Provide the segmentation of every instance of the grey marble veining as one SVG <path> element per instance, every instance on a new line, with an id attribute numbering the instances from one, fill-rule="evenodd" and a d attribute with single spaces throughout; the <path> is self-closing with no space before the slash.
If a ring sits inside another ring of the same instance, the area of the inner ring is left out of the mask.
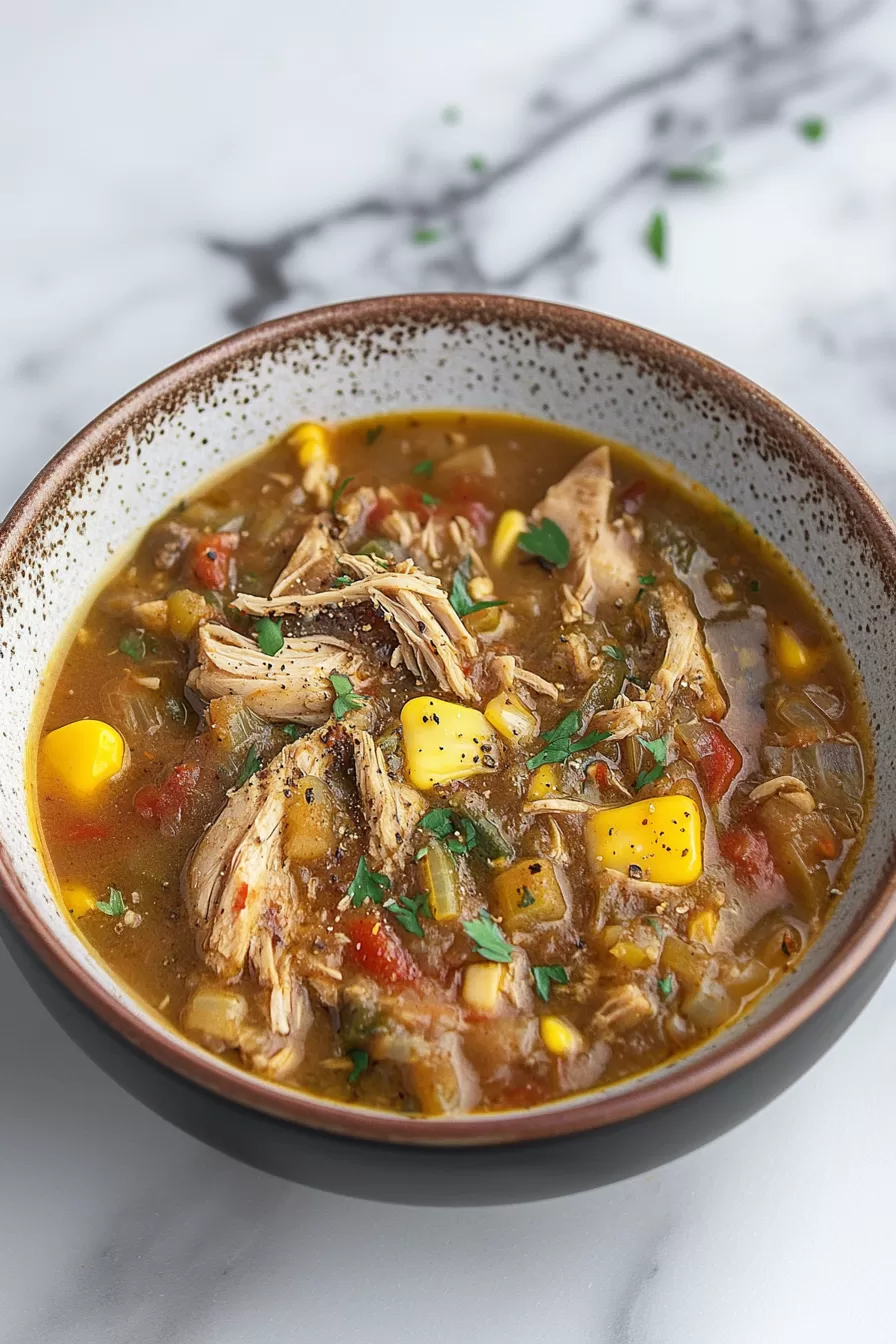
<path id="1" fill-rule="evenodd" d="M 412 0 L 293 1 L 160 0 L 152 6 L 49 0 L 0 14 L 0 140 L 5 204 L 0 221 L 1 496 L 6 505 L 68 436 L 116 396 L 166 363 L 244 323 L 317 302 L 419 288 L 498 288 L 591 306 L 655 327 L 712 353 L 768 386 L 831 436 L 896 509 L 896 8 L 891 0 L 553 0 L 461 0 L 437 9 Z M 387 1209 L 291 1187 L 213 1154 L 141 1109 L 83 1059 L 36 1002 L 0 949 L 0 1197 L 5 1215 L 0 1256 L 1 1344 L 229 1344 L 236 1341 L 539 1340 L 553 1336 L 605 1344 L 890 1341 L 891 1224 L 896 1174 L 890 1119 L 896 1099 L 893 978 L 835 1050 L 791 1091 L 733 1135 L 653 1175 L 536 1208 L 442 1211 Z M 664 171 L 719 147 L 717 186 L 670 185 Z M 668 214 L 669 264 L 660 267 L 643 247 L 644 224 L 656 208 Z M 828 136 L 811 145 L 794 128 L 810 114 L 827 118 Z"/>

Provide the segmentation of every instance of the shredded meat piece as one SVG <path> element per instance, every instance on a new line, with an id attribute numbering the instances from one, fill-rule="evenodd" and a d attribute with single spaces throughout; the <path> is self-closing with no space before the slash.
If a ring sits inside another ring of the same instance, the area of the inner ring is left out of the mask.
<path id="1" fill-rule="evenodd" d="M 394 881 L 410 850 L 416 825 L 426 810 L 426 802 L 416 790 L 390 778 L 382 752 L 368 732 L 362 730 L 353 735 L 356 776 L 363 809 L 369 829 L 369 855 L 374 867 Z"/>
<path id="2" fill-rule="evenodd" d="M 316 592 L 330 586 L 339 568 L 339 556 L 343 547 L 334 540 L 331 514 L 318 514 L 312 518 L 302 537 L 272 588 L 270 596 L 279 597 L 300 593 Z"/>
<path id="3" fill-rule="evenodd" d="M 801 812 L 808 813 L 814 811 L 816 806 L 814 797 L 803 781 L 794 776 L 782 775 L 765 781 L 755 787 L 749 794 L 751 800 L 760 802 L 778 794 Z"/>
<path id="4" fill-rule="evenodd" d="M 154 526 L 147 540 L 147 548 L 155 568 L 163 572 L 169 572 L 177 566 L 184 552 L 197 535 L 196 529 L 185 526 L 173 519 Z"/>
<path id="5" fill-rule="evenodd" d="M 596 805 L 582 799 L 573 799 L 554 796 L 527 802 L 523 806 L 523 812 L 527 814 L 542 815 L 554 813 L 559 814 L 585 814 L 595 809 Z"/>
<path id="6" fill-rule="evenodd" d="M 359 651 L 345 641 L 329 636 L 307 636 L 285 639 L 280 651 L 272 657 L 263 653 L 255 641 L 217 623 L 199 626 L 197 664 L 187 679 L 187 685 L 206 700 L 228 694 L 238 694 L 257 715 L 266 720 L 319 725 L 329 716 L 334 694 L 329 678 L 335 673 L 352 678 L 363 677 L 363 658 Z"/>
<path id="7" fill-rule="evenodd" d="M 257 615 L 272 612 L 306 613 L 332 606 L 342 606 L 369 601 L 385 618 L 397 640 L 397 657 L 419 681 L 428 671 L 441 689 L 451 691 L 461 699 L 471 701 L 477 697 L 462 659 L 471 665 L 478 653 L 478 642 L 454 611 L 443 588 L 436 578 L 421 573 L 411 561 L 404 561 L 394 567 L 386 567 L 369 556 L 344 554 L 339 558 L 343 571 L 356 576 L 356 581 L 344 587 L 309 595 L 264 599 L 241 593 L 233 603 L 239 610 Z"/>
<path id="8" fill-rule="evenodd" d="M 131 610 L 131 616 L 136 627 L 140 629 L 147 630 L 154 634 L 166 634 L 168 630 L 168 605 L 165 599 L 137 602 Z"/>
<path id="9" fill-rule="evenodd" d="M 570 560 L 566 570 L 569 591 L 563 618 L 579 619 L 579 610 L 593 618 L 599 602 L 632 601 L 638 590 L 637 550 L 627 529 L 615 527 L 609 520 L 609 509 L 613 486 L 609 449 L 602 445 L 589 453 L 559 482 L 549 489 L 544 499 L 533 511 L 532 517 L 537 522 L 549 518 L 562 529 L 570 542 Z"/>
<path id="10" fill-rule="evenodd" d="M 489 667 L 494 674 L 500 688 L 506 691 L 514 690 L 517 683 L 524 685 L 537 694 L 544 695 L 556 701 L 559 697 L 559 688 L 552 683 L 520 666 L 517 659 L 513 655 L 501 654 L 490 654 Z"/>
<path id="11" fill-rule="evenodd" d="M 592 1020 L 593 1027 L 604 1036 L 611 1037 L 631 1030 L 648 1017 L 653 1017 L 655 1010 L 654 1005 L 641 988 L 633 984 L 625 984 L 612 991 L 595 1014 Z"/>

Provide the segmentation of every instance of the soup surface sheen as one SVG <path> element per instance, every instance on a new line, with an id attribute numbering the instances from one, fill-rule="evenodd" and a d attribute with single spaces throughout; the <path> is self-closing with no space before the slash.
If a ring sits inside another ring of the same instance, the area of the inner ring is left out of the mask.
<path id="1" fill-rule="evenodd" d="M 296 429 L 151 527 L 77 630 L 39 713 L 36 794 L 41 845 L 61 900 L 96 953 L 128 986 L 195 1040 L 250 1071 L 336 1100 L 429 1115 L 533 1105 L 640 1073 L 694 1046 L 737 1017 L 794 965 L 827 916 L 861 838 L 871 757 L 857 674 L 822 611 L 782 558 L 715 498 L 629 448 L 509 415 L 440 412 Z"/>

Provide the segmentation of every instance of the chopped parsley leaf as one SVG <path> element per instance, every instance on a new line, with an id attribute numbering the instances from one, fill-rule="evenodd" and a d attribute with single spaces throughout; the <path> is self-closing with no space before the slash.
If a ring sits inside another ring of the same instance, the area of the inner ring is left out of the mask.
<path id="1" fill-rule="evenodd" d="M 522 890 L 523 894 L 518 904 L 518 908 L 527 908 L 534 904 L 535 904 L 535 898 L 531 891 L 527 886 L 523 886 Z"/>
<path id="2" fill-rule="evenodd" d="M 609 731 L 590 733 L 573 741 L 574 736 L 582 731 L 581 712 L 574 709 L 562 719 L 560 723 L 553 728 L 542 732 L 541 736 L 547 744 L 541 751 L 526 761 L 527 769 L 533 770 L 544 764 L 565 762 L 571 755 L 587 749 L 606 739 L 611 735 Z"/>
<path id="3" fill-rule="evenodd" d="M 827 126 L 825 120 L 820 117 L 810 117 L 802 120 L 798 125 L 798 130 L 805 140 L 816 143 L 823 139 L 827 130 Z"/>
<path id="4" fill-rule="evenodd" d="M 338 575 L 333 580 L 333 586 L 338 587 L 343 587 L 348 585 L 353 581 L 350 575 Z"/>
<path id="5" fill-rule="evenodd" d="M 624 655 L 622 651 L 618 646 L 609 644 L 603 644 L 600 649 L 609 657 L 616 661 L 624 661 Z"/>
<path id="6" fill-rule="evenodd" d="M 353 907 L 358 908 L 368 899 L 377 905 L 383 904 L 384 892 L 391 889 L 391 881 L 386 875 L 373 872 L 368 866 L 365 856 L 362 855 L 359 859 L 355 874 L 348 888 L 348 893 Z"/>
<path id="7" fill-rule="evenodd" d="M 106 900 L 96 902 L 96 908 L 100 911 L 108 916 L 115 917 L 119 917 L 125 914 L 126 909 L 120 889 L 110 886 L 108 890 L 108 896 Z"/>
<path id="8" fill-rule="evenodd" d="M 651 215 L 644 233 L 644 244 L 658 262 L 665 263 L 667 256 L 667 219 L 664 211 L 656 211 Z"/>
<path id="9" fill-rule="evenodd" d="M 672 973 L 667 974 L 657 980 L 657 987 L 661 995 L 665 998 L 669 998 L 673 992 L 674 985 Z"/>
<path id="10" fill-rule="evenodd" d="M 475 154 L 469 156 L 467 160 L 467 166 L 470 171 L 478 173 L 486 170 L 486 161 L 482 155 Z"/>
<path id="11" fill-rule="evenodd" d="M 561 965 L 546 965 L 544 966 L 535 966 L 531 968 L 537 994 L 543 1001 L 547 1002 L 550 994 L 551 982 L 563 985 L 570 983 L 567 971 Z"/>
<path id="12" fill-rule="evenodd" d="M 415 244 L 422 245 L 430 244 L 438 241 L 441 236 L 441 231 L 433 227 L 416 229 L 412 235 L 412 240 Z"/>
<path id="13" fill-rule="evenodd" d="M 263 768 L 263 763 L 254 745 L 251 745 L 235 781 L 235 788 L 241 788 L 249 779 Z"/>
<path id="14" fill-rule="evenodd" d="M 281 623 L 266 616 L 257 621 L 255 626 L 258 644 L 260 651 L 267 656 L 272 657 L 281 651 L 284 645 L 284 639 L 281 629 Z"/>
<path id="15" fill-rule="evenodd" d="M 436 509 L 440 503 L 440 499 L 426 492 L 422 492 L 421 499 L 424 506 L 431 509 Z"/>
<path id="16" fill-rule="evenodd" d="M 474 823 L 467 817 L 461 816 L 448 807 L 432 809 L 418 823 L 418 829 L 428 832 L 445 841 L 446 847 L 454 854 L 468 854 L 477 846 L 478 839 Z"/>
<path id="17" fill-rule="evenodd" d="M 656 584 L 656 575 L 652 573 L 649 573 L 645 575 L 639 575 L 638 578 L 639 585 L 643 588 L 649 587 Z"/>
<path id="18" fill-rule="evenodd" d="M 337 505 L 349 484 L 356 478 L 352 475 L 344 478 L 339 482 L 334 491 L 331 502 L 331 512 L 335 517 L 337 513 Z"/>
<path id="19" fill-rule="evenodd" d="M 502 963 L 510 963 L 512 959 L 512 947 L 506 940 L 500 929 L 488 911 L 482 908 L 479 918 L 462 922 L 463 928 L 475 943 L 479 953 L 485 960 Z"/>
<path id="20" fill-rule="evenodd" d="M 455 571 L 449 595 L 449 601 L 452 607 L 461 618 L 492 607 L 505 605 L 504 601 L 495 599 L 483 601 L 473 601 L 468 591 L 471 569 L 471 557 L 466 554 Z M 424 504 L 427 498 L 424 494 Z"/>
<path id="21" fill-rule="evenodd" d="M 461 119 L 461 110 L 459 106 L 455 105 L 447 105 L 442 112 L 442 120 L 447 124 L 457 124 Z"/>
<path id="22" fill-rule="evenodd" d="M 412 474 L 422 476 L 428 479 L 432 476 L 435 464 L 433 459 L 427 458 L 416 464 L 412 470 Z"/>
<path id="23" fill-rule="evenodd" d="M 336 695 L 333 705 L 333 714 L 337 720 L 341 720 L 349 711 L 360 709 L 365 696 L 354 691 L 351 680 L 343 674 L 333 673 L 328 677 Z"/>
<path id="24" fill-rule="evenodd" d="M 666 180 L 671 183 L 708 185 L 717 184 L 722 180 L 718 170 L 708 165 L 699 163 L 673 165 L 666 169 Z"/>
<path id="25" fill-rule="evenodd" d="M 418 892 L 416 896 L 404 895 L 393 901 L 386 902 L 384 906 L 398 921 L 407 932 L 420 938 L 424 938 L 424 931 L 420 923 L 421 915 L 428 918 L 432 918 L 432 913 L 429 906 L 428 892 Z"/>
<path id="26" fill-rule="evenodd" d="M 135 662 L 141 662 L 146 655 L 146 646 L 143 634 L 136 630 L 131 630 L 121 637 L 118 647 L 120 651 Z"/>
<path id="27" fill-rule="evenodd" d="M 760 587 L 759 581 L 755 580 L 750 580 L 749 587 L 750 591 L 755 593 L 759 591 Z"/>
<path id="28" fill-rule="evenodd" d="M 569 540 L 561 528 L 552 519 L 546 518 L 537 523 L 531 525 L 517 538 L 517 546 L 526 553 L 537 557 L 556 567 L 563 568 L 569 563 L 570 553 Z"/>
<path id="29" fill-rule="evenodd" d="M 352 1060 L 353 1066 L 347 1080 L 349 1084 L 354 1084 L 362 1074 L 369 1066 L 370 1061 L 368 1052 L 360 1049 L 352 1049 L 347 1052 L 348 1057 Z"/>
<path id="30" fill-rule="evenodd" d="M 294 742 L 302 736 L 305 730 L 298 724 L 288 723 L 283 726 L 283 732 L 288 742 Z"/>
<path id="31" fill-rule="evenodd" d="M 375 443 L 378 438 L 383 432 L 385 427 L 382 423 L 366 430 L 365 436 L 366 444 L 369 446 Z"/>

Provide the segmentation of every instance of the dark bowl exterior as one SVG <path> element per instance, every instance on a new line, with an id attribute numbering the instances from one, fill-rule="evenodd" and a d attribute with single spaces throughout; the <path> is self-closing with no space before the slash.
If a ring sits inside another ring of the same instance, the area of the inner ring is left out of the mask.
<path id="1" fill-rule="evenodd" d="M 679 1070 L 657 1070 L 635 1091 L 591 1094 L 561 1106 L 495 1116 L 426 1121 L 348 1108 L 328 1109 L 310 1095 L 278 1089 L 185 1048 L 173 1035 L 163 1040 L 93 979 L 45 926 L 27 896 L 6 842 L 0 834 L 0 932 L 30 984 L 62 1027 L 102 1069 L 158 1114 L 222 1151 L 272 1173 L 332 1192 L 412 1204 L 467 1205 L 515 1202 L 569 1194 L 625 1178 L 691 1151 L 749 1117 L 802 1075 L 843 1032 L 869 1000 L 896 957 L 893 828 L 886 829 L 873 882 L 841 945 L 773 1013 L 707 1052 L 697 1052 Z M 425 331 L 428 324 L 492 324 L 505 333 L 521 326 L 562 354 L 592 345 L 622 352 L 626 361 L 647 367 L 660 390 L 678 378 L 686 403 L 704 396 L 706 386 L 781 444 L 789 472 L 831 483 L 845 496 L 857 535 L 843 544 L 873 549 L 896 617 L 896 532 L 881 506 L 829 444 L 779 403 L 734 373 L 672 342 L 606 318 L 544 304 L 488 296 L 428 295 L 365 301 L 284 319 L 240 334 L 163 373 L 107 412 L 68 446 L 28 490 L 0 530 L 0 574 L 15 567 L 18 547 L 40 561 L 39 524 L 57 505 L 55 491 L 99 461 L 114 474 L 122 431 L 141 428 L 227 369 L 312 332 L 375 345 L 383 330 L 395 322 Z M 762 455 L 763 446 L 748 437 L 738 451 Z"/>

